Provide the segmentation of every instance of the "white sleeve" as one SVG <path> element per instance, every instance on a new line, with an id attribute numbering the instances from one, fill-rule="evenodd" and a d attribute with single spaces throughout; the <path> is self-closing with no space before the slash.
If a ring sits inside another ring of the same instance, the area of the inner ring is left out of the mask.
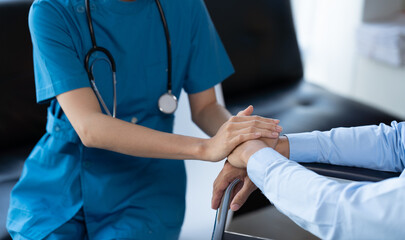
<path id="1" fill-rule="evenodd" d="M 264 148 L 253 155 L 249 160 L 247 170 L 250 178 L 276 207 L 303 228 L 323 239 L 402 239 L 405 235 L 405 172 L 398 178 L 393 178 L 376 183 L 358 182 L 344 184 L 319 175 L 284 157 L 270 148 Z"/>

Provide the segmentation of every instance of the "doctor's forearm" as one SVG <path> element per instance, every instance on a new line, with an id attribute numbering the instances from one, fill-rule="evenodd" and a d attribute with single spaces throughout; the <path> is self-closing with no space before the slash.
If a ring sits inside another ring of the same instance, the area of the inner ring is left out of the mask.
<path id="1" fill-rule="evenodd" d="M 191 137 L 172 134 L 158 131 L 110 117 L 100 113 L 95 113 L 87 120 L 92 124 L 86 124 L 87 128 L 79 135 L 86 146 L 96 148 L 104 149 L 129 155 L 141 157 L 177 159 L 198 159 L 205 160 L 205 139 Z"/>
<path id="2" fill-rule="evenodd" d="M 249 121 L 241 122 L 239 118 L 234 117 L 221 126 L 216 135 L 209 139 L 204 139 L 167 133 L 158 131 L 130 123 L 97 112 L 95 113 L 87 113 L 85 117 L 81 117 L 81 119 L 75 128 L 84 144 L 89 147 L 99 148 L 134 156 L 154 158 L 179 159 L 194 159 L 210 161 L 219 161 L 223 159 L 237 146 L 243 142 L 250 140 L 259 138 L 262 134 L 269 134 L 267 129 L 274 124 L 270 123 L 262 123 L 263 127 L 254 132 L 250 132 L 250 126 L 255 121 Z"/>
<path id="3" fill-rule="evenodd" d="M 69 120 L 85 146 L 104 149 L 134 156 L 156 158 L 183 159 L 195 159 L 211 161 L 218 161 L 224 158 L 237 146 L 243 142 L 261 137 L 270 134 L 275 125 L 273 121 L 269 120 L 258 121 L 256 117 L 233 117 L 219 128 L 217 135 L 209 139 L 203 139 L 162 132 L 113 118 L 102 113 L 99 103 L 93 91 L 89 88 L 81 88 L 58 95 L 57 99 Z"/>

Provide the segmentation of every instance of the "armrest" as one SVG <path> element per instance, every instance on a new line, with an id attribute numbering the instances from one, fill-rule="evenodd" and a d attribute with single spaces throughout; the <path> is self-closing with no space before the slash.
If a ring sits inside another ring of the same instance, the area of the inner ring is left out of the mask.
<path id="1" fill-rule="evenodd" d="M 212 240 L 221 240 L 223 239 L 226 222 L 231 198 L 232 191 L 233 189 L 240 181 L 239 179 L 235 179 L 227 188 L 221 201 L 220 207 L 217 210 L 216 215 L 213 232 L 212 236 Z"/>
<path id="2" fill-rule="evenodd" d="M 386 179 L 394 177 L 398 177 L 401 173 L 380 171 L 362 168 L 340 166 L 327 164 L 315 163 L 303 163 L 302 165 L 311 170 L 319 174 L 324 176 L 331 177 L 348 180 L 357 181 L 366 181 L 377 182 Z"/>
<path id="3" fill-rule="evenodd" d="M 232 232 L 229 232 L 225 231 L 225 227 L 227 219 L 227 215 L 229 210 L 229 206 L 231 198 L 232 191 L 233 189 L 240 181 L 239 179 L 235 179 L 227 188 L 221 201 L 220 207 L 219 208 L 216 213 L 216 215 L 213 232 L 212 236 L 212 240 L 268 240 L 264 238 L 258 238 L 258 237 L 241 234 Z"/>
<path id="4" fill-rule="evenodd" d="M 222 240 L 268 240 L 270 239 L 264 238 L 258 237 L 249 235 L 241 234 L 238 233 L 225 231 L 223 236 Z"/>

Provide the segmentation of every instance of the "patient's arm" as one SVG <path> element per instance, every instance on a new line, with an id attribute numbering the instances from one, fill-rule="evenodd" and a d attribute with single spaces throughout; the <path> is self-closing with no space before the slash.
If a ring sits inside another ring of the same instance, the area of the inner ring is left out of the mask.
<path id="1" fill-rule="evenodd" d="M 244 162 L 248 161 L 247 168 L 248 175 L 252 180 L 275 206 L 299 225 L 322 239 L 401 239 L 405 233 L 404 227 L 405 219 L 403 215 L 405 208 L 402 200 L 405 196 L 405 175 L 376 183 L 363 182 L 343 183 L 318 175 L 293 161 L 287 159 L 271 148 L 265 148 L 255 140 L 242 145 L 242 152 L 237 157 L 242 156 Z M 228 159 L 234 158 L 231 154 Z M 255 152 L 252 156 L 248 156 L 253 152 Z"/>
<path id="2" fill-rule="evenodd" d="M 405 198 L 405 175 L 376 183 L 363 182 L 343 183 L 321 176 L 290 160 L 268 147 L 261 141 L 253 140 L 243 144 L 232 153 L 227 159 L 232 163 L 238 165 L 247 166 L 247 171 L 250 178 L 268 199 L 282 212 L 303 228 L 323 239 L 375 239 L 390 238 L 394 239 L 401 238 L 405 233 L 403 226 L 405 222 L 403 216 L 405 205 L 399 200 Z"/>
<path id="3" fill-rule="evenodd" d="M 404 148 L 405 144 L 404 133 L 404 122 L 399 123 L 393 122 L 391 127 L 383 124 L 376 126 L 370 126 L 347 128 L 339 128 L 324 132 L 317 131 L 309 133 L 287 134 L 287 137 L 282 135 L 274 149 L 286 158 L 299 162 L 316 162 L 327 163 L 336 165 L 353 166 L 380 170 L 400 172 L 405 168 L 405 159 Z M 227 172 L 236 171 L 242 171 L 228 167 L 222 175 L 218 177 L 214 184 L 214 190 L 212 200 L 212 207 L 217 208 L 223 192 L 227 186 L 233 179 L 227 179 L 233 176 Z M 250 194 L 250 192 L 243 192 L 238 199 L 234 199 L 231 205 L 236 202 L 240 205 L 244 203 Z M 233 157 L 240 160 L 234 160 L 234 165 L 243 164 L 242 159 L 248 160 L 244 158 L 234 152 Z M 272 139 L 261 139 L 269 145 Z M 224 176 L 232 176 L 227 178 Z"/>
<path id="4" fill-rule="evenodd" d="M 289 155 L 284 153 L 285 147 L 275 148 L 286 157 L 297 162 L 315 162 L 326 163 L 336 165 L 361 167 L 378 170 L 400 172 L 405 166 L 405 122 L 398 123 L 393 122 L 391 126 L 384 125 L 384 124 L 368 126 L 347 128 L 337 128 L 330 131 L 322 132 L 316 131 L 309 133 L 287 134 L 289 150 Z"/>

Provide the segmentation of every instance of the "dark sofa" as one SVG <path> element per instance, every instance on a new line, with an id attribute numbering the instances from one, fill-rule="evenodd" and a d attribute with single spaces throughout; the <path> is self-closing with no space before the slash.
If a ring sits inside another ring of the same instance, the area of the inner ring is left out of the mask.
<path id="1" fill-rule="evenodd" d="M 237 73 L 224 82 L 223 86 L 227 107 L 233 114 L 249 104 L 254 104 L 256 114 L 280 119 L 286 132 L 299 132 L 317 129 L 324 130 L 339 126 L 354 126 L 367 124 L 388 123 L 396 118 L 370 107 L 333 94 L 317 86 L 308 83 L 302 80 L 303 70 L 294 30 L 289 2 L 285 0 L 206 0 L 207 6 L 234 65 Z M 0 157 L 0 240 L 9 239 L 5 226 L 10 190 L 18 179 L 25 159 L 34 145 L 45 131 L 46 106 L 36 104 L 32 60 L 32 51 L 27 22 L 28 11 L 32 0 L 1 0 L 0 5 L 0 64 L 1 68 L 0 75 L 2 112 L 0 110 L 0 130 L 1 134 Z M 250 211 L 269 204 L 257 191 L 238 214 Z M 354 170 L 354 178 L 360 173 Z"/>
<path id="2" fill-rule="evenodd" d="M 0 5 L 0 87 L 1 90 L 0 99 L 2 111 L 0 113 L 0 134 L 1 138 L 0 151 L 0 240 L 9 239 L 5 226 L 6 219 L 9 202 L 10 191 L 19 178 L 24 161 L 35 144 L 45 132 L 46 114 L 46 106 L 36 105 L 32 57 L 32 52 L 31 41 L 28 28 L 28 12 L 32 1 L 26 0 L 1 0 Z"/>

